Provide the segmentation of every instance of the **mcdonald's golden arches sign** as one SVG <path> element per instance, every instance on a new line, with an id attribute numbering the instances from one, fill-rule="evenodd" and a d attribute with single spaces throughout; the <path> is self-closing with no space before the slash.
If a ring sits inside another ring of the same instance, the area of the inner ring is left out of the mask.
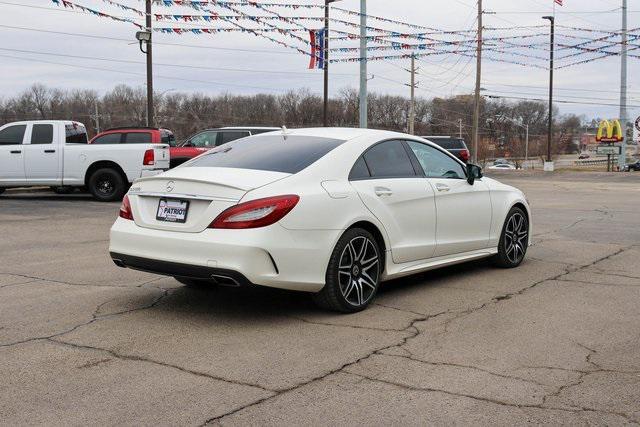
<path id="1" fill-rule="evenodd" d="M 623 141 L 624 137 L 621 124 L 619 120 L 602 120 L 599 126 L 598 131 L 596 137 L 596 142 L 609 143 L 614 143 Z"/>

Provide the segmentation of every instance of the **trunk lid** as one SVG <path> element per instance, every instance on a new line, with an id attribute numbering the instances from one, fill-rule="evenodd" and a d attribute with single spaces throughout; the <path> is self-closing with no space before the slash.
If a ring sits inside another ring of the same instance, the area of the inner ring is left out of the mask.
<path id="1" fill-rule="evenodd" d="M 140 179 L 131 187 L 129 194 L 135 223 L 141 227 L 163 230 L 196 233 L 205 230 L 214 219 L 224 210 L 236 204 L 249 191 L 287 177 L 288 173 L 230 168 L 180 167 L 156 176 Z M 161 200 L 166 200 L 185 208 L 183 201 L 188 204 L 184 222 L 170 222 L 157 218 Z"/>

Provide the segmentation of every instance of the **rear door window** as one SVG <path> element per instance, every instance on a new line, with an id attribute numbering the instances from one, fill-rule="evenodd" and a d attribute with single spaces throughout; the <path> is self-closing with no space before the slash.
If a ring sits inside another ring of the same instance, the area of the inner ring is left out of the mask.
<path id="1" fill-rule="evenodd" d="M 206 131 L 198 134 L 193 137 L 188 141 L 192 146 L 199 147 L 213 147 L 216 145 L 218 134 L 218 132 L 214 131 Z"/>
<path id="2" fill-rule="evenodd" d="M 126 133 L 124 143 L 131 144 L 148 144 L 152 143 L 152 134 L 149 132 L 133 132 L 129 133 Z"/>
<path id="3" fill-rule="evenodd" d="M 335 139 L 293 135 L 285 137 L 280 134 L 264 134 L 253 137 L 234 141 L 216 148 L 190 162 L 187 166 L 194 167 L 221 167 L 271 171 L 295 174 L 309 166 L 343 143 L 345 141 Z"/>
<path id="4" fill-rule="evenodd" d="M 465 170 L 462 165 L 448 154 L 436 148 L 426 144 L 414 141 L 407 141 L 409 147 L 410 147 L 424 171 L 427 178 L 436 178 L 462 179 L 466 178 Z"/>
<path id="5" fill-rule="evenodd" d="M 49 144 L 53 143 L 53 124 L 34 124 L 32 128 L 31 140 L 30 141 L 31 145 L 42 144 Z"/>
<path id="6" fill-rule="evenodd" d="M 122 137 L 122 133 L 111 133 L 99 137 L 94 140 L 92 144 L 120 144 L 121 142 Z"/>
<path id="7" fill-rule="evenodd" d="M 0 145 L 22 145 L 24 136 L 26 129 L 26 125 L 14 125 L 6 128 L 0 131 Z"/>
<path id="8" fill-rule="evenodd" d="M 404 142 L 397 140 L 383 142 L 373 146 L 365 152 L 363 156 L 369 171 L 370 171 L 372 178 L 394 178 L 415 177 L 416 173 L 411 162 L 410 158 L 403 145 Z"/>
<path id="9" fill-rule="evenodd" d="M 66 138 L 65 142 L 69 144 L 73 143 L 75 144 L 79 143 L 84 144 L 88 144 L 88 138 L 86 129 L 83 124 L 75 123 L 65 125 Z"/>
<path id="10" fill-rule="evenodd" d="M 222 134 L 219 145 L 225 144 L 232 141 L 249 136 L 250 136 L 250 132 L 246 131 L 223 131 Z"/>
<path id="11" fill-rule="evenodd" d="M 430 139 L 427 137 L 426 139 L 438 145 L 443 148 L 449 150 L 456 149 L 466 149 L 464 141 L 458 138 L 434 138 Z"/>

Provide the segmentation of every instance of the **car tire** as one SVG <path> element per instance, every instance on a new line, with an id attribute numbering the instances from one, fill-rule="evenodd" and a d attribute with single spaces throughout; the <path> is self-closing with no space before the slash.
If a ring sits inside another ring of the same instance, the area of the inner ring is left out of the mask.
<path id="1" fill-rule="evenodd" d="M 107 202 L 121 200 L 125 194 L 126 188 L 126 184 L 124 179 L 118 171 L 110 168 L 102 168 L 93 172 L 88 181 L 88 187 L 90 192 L 98 201 Z"/>
<path id="2" fill-rule="evenodd" d="M 195 279 L 181 277 L 174 277 L 175 280 L 187 287 L 197 289 L 214 288 L 218 286 L 212 281 Z"/>
<path id="3" fill-rule="evenodd" d="M 529 223 L 527 213 L 522 209 L 518 207 L 513 207 L 507 215 L 502 230 L 498 247 L 498 253 L 494 256 L 492 260 L 495 265 L 501 268 L 515 268 L 521 264 L 527 252 L 529 240 Z"/>
<path id="4" fill-rule="evenodd" d="M 314 302 L 319 306 L 328 310 L 346 313 L 354 313 L 364 310 L 374 298 L 377 292 L 382 271 L 382 256 L 378 245 L 372 234 L 363 229 L 355 228 L 346 231 L 338 241 L 333 251 L 327 268 L 325 286 L 321 291 L 313 295 Z"/>

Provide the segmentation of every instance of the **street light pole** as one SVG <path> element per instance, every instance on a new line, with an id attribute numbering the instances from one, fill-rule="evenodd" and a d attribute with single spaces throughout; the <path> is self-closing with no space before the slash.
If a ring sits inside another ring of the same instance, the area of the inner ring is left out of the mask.
<path id="1" fill-rule="evenodd" d="M 324 53 L 323 57 L 324 63 L 323 72 L 324 70 L 324 84 L 323 107 L 323 126 L 328 128 L 328 94 L 329 60 L 329 7 L 330 3 L 335 0 L 325 0 L 325 7 L 324 30 Z"/>
<path id="2" fill-rule="evenodd" d="M 627 0 L 623 0 L 622 5 L 622 29 L 621 52 L 621 78 L 620 101 L 620 119 L 624 138 L 621 145 L 621 153 L 619 157 L 618 164 L 620 170 L 624 170 L 626 163 L 627 128 L 628 117 L 627 116 L 627 73 L 628 39 L 627 33 L 628 29 L 627 19 L 628 13 Z"/>
<path id="3" fill-rule="evenodd" d="M 146 44 L 146 56 L 147 90 L 147 126 L 152 127 L 154 126 L 154 114 L 153 91 L 152 47 L 152 22 L 151 17 L 152 9 L 152 0 L 146 0 L 146 29 L 149 33 L 149 38 Z"/>
<path id="4" fill-rule="evenodd" d="M 361 0 L 360 13 L 360 82 L 359 105 L 359 125 L 362 129 L 368 127 L 367 119 L 368 121 L 367 76 L 367 29 L 366 0 Z"/>
<path id="5" fill-rule="evenodd" d="M 553 171 L 552 160 L 552 153 L 551 149 L 552 139 L 553 115 L 553 86 L 554 68 L 555 22 L 555 18 L 552 16 L 545 16 L 542 18 L 549 21 L 551 26 L 550 37 L 550 64 L 549 69 L 550 69 L 549 92 L 549 107 L 548 130 L 547 158 L 547 162 Z"/>

